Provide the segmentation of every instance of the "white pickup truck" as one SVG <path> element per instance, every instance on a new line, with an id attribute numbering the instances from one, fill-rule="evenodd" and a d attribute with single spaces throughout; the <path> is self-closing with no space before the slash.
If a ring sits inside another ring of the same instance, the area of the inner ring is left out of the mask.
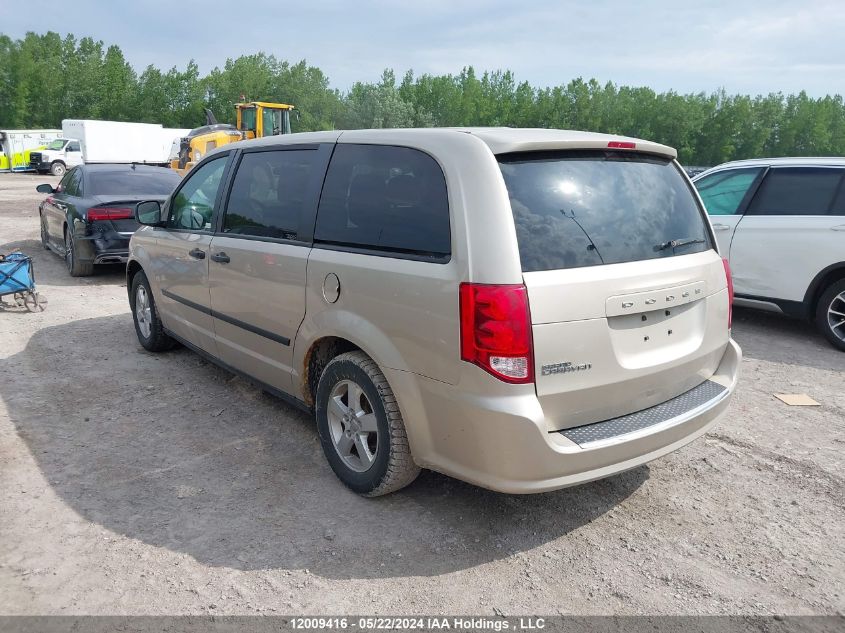
<path id="1" fill-rule="evenodd" d="M 161 124 L 135 123 L 110 121 L 65 119 L 62 123 L 62 137 L 54 140 L 43 150 L 30 153 L 30 167 L 40 172 L 49 172 L 56 176 L 62 176 L 68 168 L 84 163 L 139 163 L 157 165 L 168 165 L 173 141 L 187 134 L 190 130 L 163 128 Z"/>

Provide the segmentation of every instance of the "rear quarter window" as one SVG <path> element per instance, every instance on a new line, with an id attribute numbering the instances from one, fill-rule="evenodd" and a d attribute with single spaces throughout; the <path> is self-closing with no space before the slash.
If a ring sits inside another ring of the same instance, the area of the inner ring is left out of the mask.
<path id="1" fill-rule="evenodd" d="M 392 255 L 437 260 L 448 259 L 451 251 L 449 209 L 445 179 L 439 164 L 428 154 L 412 148 L 377 145 L 338 144 L 331 159 L 321 197 L 313 240 L 318 243 L 369 250 Z"/>
<path id="2" fill-rule="evenodd" d="M 837 192 L 845 170 L 830 168 L 799 167 L 787 168 L 772 168 L 766 176 L 749 208 L 748 213 L 758 215 L 827 215 Z"/>
<path id="3" fill-rule="evenodd" d="M 687 180 L 673 161 L 649 155 L 606 151 L 576 151 L 572 152 L 536 152 L 498 156 L 499 162 L 511 203 L 523 272 L 574 268 L 652 259 L 700 252 L 713 247 L 703 214 Z"/>

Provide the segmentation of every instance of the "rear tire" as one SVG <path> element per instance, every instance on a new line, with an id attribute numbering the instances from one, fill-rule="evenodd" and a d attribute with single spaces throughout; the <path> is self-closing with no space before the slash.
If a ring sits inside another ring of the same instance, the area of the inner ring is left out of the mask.
<path id="1" fill-rule="evenodd" d="M 51 164 L 50 173 L 55 176 L 59 177 L 64 175 L 66 171 L 66 167 L 64 163 L 60 161 L 56 161 Z"/>
<path id="2" fill-rule="evenodd" d="M 79 260 L 77 252 L 78 246 L 70 228 L 65 228 L 65 261 L 69 274 L 73 277 L 91 276 L 94 271 L 94 266 L 93 262 L 83 262 Z"/>
<path id="3" fill-rule="evenodd" d="M 136 332 L 139 341 L 146 350 L 152 352 L 162 352 L 173 348 L 177 342 L 166 334 L 158 314 L 157 309 L 149 283 L 144 272 L 140 271 L 132 278 L 130 298 L 130 305 Z"/>
<path id="4" fill-rule="evenodd" d="M 829 286 L 821 296 L 816 307 L 816 325 L 819 330 L 833 346 L 840 350 L 845 352 L 845 278 Z"/>
<path id="5" fill-rule="evenodd" d="M 319 380 L 316 397 L 316 415 L 319 434 L 324 453 L 335 474 L 347 487 L 364 496 L 375 497 L 394 492 L 410 484 L 418 476 L 420 469 L 413 461 L 402 416 L 391 388 L 377 364 L 360 350 L 339 355 L 327 364 Z"/>

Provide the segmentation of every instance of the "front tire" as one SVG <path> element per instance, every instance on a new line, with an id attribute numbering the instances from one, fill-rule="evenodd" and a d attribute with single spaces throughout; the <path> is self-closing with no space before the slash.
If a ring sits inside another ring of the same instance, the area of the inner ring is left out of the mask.
<path id="1" fill-rule="evenodd" d="M 820 331 L 834 347 L 845 352 L 845 278 L 830 285 L 820 298 L 816 308 L 816 325 Z"/>
<path id="2" fill-rule="evenodd" d="M 158 315 L 156 306 L 148 280 L 144 272 L 137 272 L 132 279 L 131 290 L 131 307 L 136 333 L 139 341 L 146 351 L 159 352 L 168 350 L 174 347 L 175 341 L 165 333 L 162 323 Z"/>
<path id="3" fill-rule="evenodd" d="M 62 177 L 66 172 L 66 167 L 64 163 L 60 161 L 56 161 L 51 164 L 50 172 L 53 176 Z"/>
<path id="4" fill-rule="evenodd" d="M 318 431 L 325 456 L 336 475 L 347 487 L 364 496 L 375 497 L 394 492 L 410 484 L 418 476 L 420 469 L 413 461 L 402 416 L 395 397 L 384 375 L 374 361 L 360 350 L 339 355 L 326 366 L 319 380 L 316 397 L 316 412 Z"/>
<path id="5" fill-rule="evenodd" d="M 39 214 L 40 228 L 40 233 L 42 245 L 45 250 L 49 250 L 49 235 L 44 220 L 43 215 Z"/>
<path id="6" fill-rule="evenodd" d="M 66 228 L 65 233 L 65 261 L 69 274 L 73 277 L 89 276 L 93 274 L 94 268 L 93 262 L 83 262 L 79 260 L 78 253 L 78 246 L 70 228 Z"/>

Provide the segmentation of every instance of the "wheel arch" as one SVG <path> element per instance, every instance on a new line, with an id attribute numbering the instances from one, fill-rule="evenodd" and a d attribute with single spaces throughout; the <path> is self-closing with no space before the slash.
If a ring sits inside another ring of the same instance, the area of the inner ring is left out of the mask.
<path id="1" fill-rule="evenodd" d="M 301 368 L 301 374 L 302 378 L 300 387 L 304 400 L 309 407 L 314 409 L 318 382 L 326 365 L 334 358 L 344 353 L 357 350 L 369 355 L 367 351 L 363 350 L 359 345 L 342 336 L 328 335 L 314 340 L 309 346 L 303 357 Z"/>
<path id="2" fill-rule="evenodd" d="M 131 291 L 132 281 L 137 273 L 143 271 L 141 264 L 135 259 L 127 261 L 126 272 L 126 285 L 128 298 L 129 298 L 131 304 Z"/>
<path id="3" fill-rule="evenodd" d="M 842 279 L 845 279 L 845 261 L 841 261 L 830 265 L 819 272 L 810 284 L 805 294 L 803 302 L 806 317 L 811 320 L 815 318 L 817 305 L 821 296 L 830 285 Z"/>

